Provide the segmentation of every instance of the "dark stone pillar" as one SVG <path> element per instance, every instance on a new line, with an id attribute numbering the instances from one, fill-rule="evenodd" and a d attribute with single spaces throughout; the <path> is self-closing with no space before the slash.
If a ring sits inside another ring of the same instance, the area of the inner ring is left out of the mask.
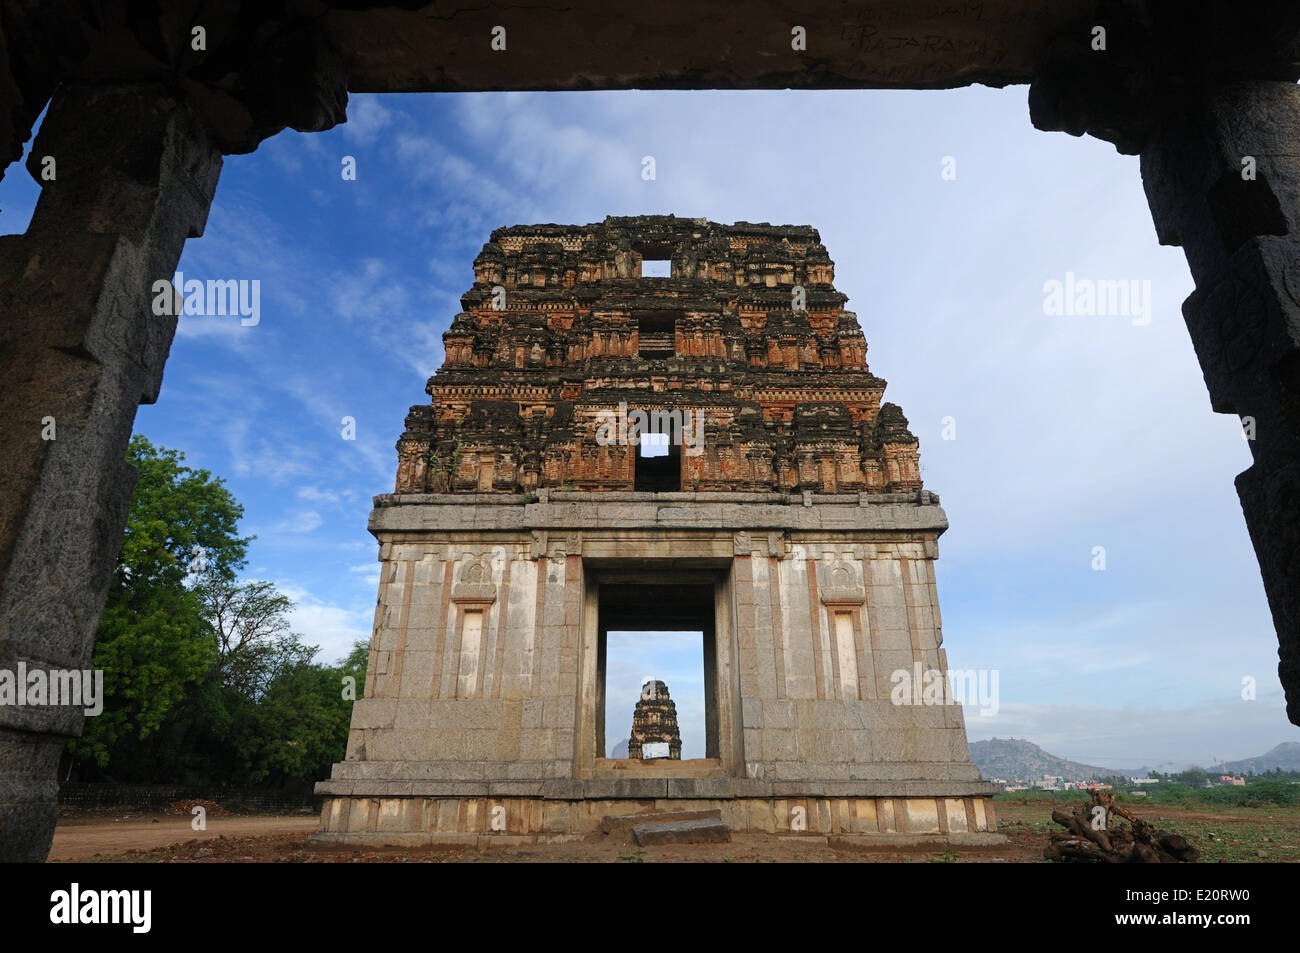
<path id="1" fill-rule="evenodd" d="M 0 238 L 0 439 L 5 461 L 0 469 L 0 669 L 81 669 L 87 667 L 137 475 L 124 458 L 138 404 L 155 401 L 177 319 L 153 315 L 151 285 L 159 278 L 170 280 L 186 239 L 201 234 L 221 167 L 221 156 L 187 109 L 155 85 L 70 86 L 57 91 L 33 149 L 28 168 L 40 182 L 43 156 L 54 157 L 56 179 L 46 182 L 27 233 Z M 58 758 L 67 740 L 81 733 L 82 709 L 0 706 L 0 861 L 40 861 L 47 855 L 55 824 Z M 42 437 L 51 417 L 55 440 Z"/>
<path id="2" fill-rule="evenodd" d="M 1300 162 L 1300 63 L 1294 53 L 1300 40 L 1300 8 L 1291 0 L 1261 0 L 1248 4 L 1209 0 L 1098 0 L 1088 19 L 1053 38 L 1041 54 L 1029 95 L 1030 115 L 1036 128 L 1096 136 L 1114 144 L 1121 153 L 1140 155 L 1143 180 L 1160 243 L 1183 246 L 1197 288 L 1182 308 L 1215 411 L 1241 415 L 1255 463 L 1235 480 L 1279 639 L 1279 676 L 1287 697 L 1289 719 L 1300 726 Z"/>
<path id="3" fill-rule="evenodd" d="M 1300 91 L 1294 82 L 1300 70 L 1291 49 L 1300 35 L 1300 10 L 1292 3 L 1226 5 L 1214 0 L 1175 3 L 1097 4 L 1096 17 L 1057 37 L 1046 48 L 1028 97 L 1035 127 L 1106 139 L 1122 153 L 1140 154 L 1143 179 L 1160 243 L 1183 246 L 1197 287 L 1182 308 L 1207 384 L 1214 411 L 1241 415 L 1255 463 L 1235 480 L 1279 638 L 1279 675 L 1287 697 L 1289 720 L 1300 725 Z M 1095 31 L 1107 29 L 1104 49 Z"/>
<path id="4" fill-rule="evenodd" d="M 1142 153 L 1142 175 L 1161 244 L 1182 245 L 1197 287 L 1182 308 L 1204 374 L 1214 411 L 1241 415 L 1255 463 L 1235 480 L 1279 638 L 1279 675 L 1287 696 L 1289 720 L 1300 725 L 1300 88 L 1292 82 L 1229 83 L 1164 116 Z"/>

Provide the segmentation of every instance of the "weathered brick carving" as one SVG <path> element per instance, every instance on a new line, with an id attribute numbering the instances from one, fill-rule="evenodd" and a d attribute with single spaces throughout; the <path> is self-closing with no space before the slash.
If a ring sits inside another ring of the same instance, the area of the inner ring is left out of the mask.
<path id="1" fill-rule="evenodd" d="M 670 760 L 681 760 L 681 741 L 675 704 L 670 697 L 666 683 L 660 680 L 646 681 L 634 710 L 633 721 L 628 747 L 628 758 L 633 759 L 643 759 L 643 747 L 648 744 L 668 743 Z"/>
<path id="2" fill-rule="evenodd" d="M 412 408 L 398 446 L 397 492 L 519 493 L 544 487 L 595 490 L 669 489 L 715 491 L 909 492 L 921 489 L 916 442 L 899 407 L 880 401 L 886 384 L 868 371 L 864 334 L 833 283 L 834 267 L 814 227 L 740 223 L 728 225 L 670 216 L 613 217 L 585 226 L 517 226 L 495 230 L 474 262 L 475 281 L 445 336 L 446 361 L 427 386 L 433 402 Z M 663 422 L 681 452 L 671 452 L 663 482 L 638 486 L 635 445 L 622 439 L 638 411 Z M 643 278 L 645 260 L 669 260 L 670 277 Z"/>

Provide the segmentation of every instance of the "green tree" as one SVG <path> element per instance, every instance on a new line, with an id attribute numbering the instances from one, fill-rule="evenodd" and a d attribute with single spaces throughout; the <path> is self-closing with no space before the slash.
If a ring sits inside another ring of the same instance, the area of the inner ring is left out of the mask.
<path id="1" fill-rule="evenodd" d="M 265 739 L 260 739 L 257 709 L 269 687 L 281 673 L 310 662 L 316 651 L 290 631 L 288 617 L 294 604 L 266 581 L 241 582 L 205 572 L 191 583 L 214 639 L 214 653 L 202 674 L 188 689 L 186 700 L 174 712 L 164 738 L 155 747 L 152 768 L 170 780 L 203 783 L 218 781 L 248 783 L 252 754 Z M 161 780 L 157 773 L 150 780 Z"/>
<path id="2" fill-rule="evenodd" d="M 1205 787 L 1210 777 L 1209 773 L 1204 769 L 1198 767 L 1194 767 L 1173 776 L 1173 779 L 1190 787 L 1197 788 Z"/>
<path id="3" fill-rule="evenodd" d="M 205 576 L 196 586 L 217 640 L 217 655 L 186 707 L 191 726 L 181 747 L 187 752 L 202 752 L 202 780 L 219 779 L 235 783 L 289 785 L 309 783 L 327 775 L 330 765 L 344 757 L 354 691 L 344 693 L 345 676 L 352 676 L 354 686 L 363 685 L 369 644 L 357 643 L 348 657 L 334 667 L 314 663 L 319 648 L 303 643 L 299 635 L 290 631 L 288 617 L 293 603 L 267 582 L 237 583 Z"/>
<path id="4" fill-rule="evenodd" d="M 355 681 L 357 698 L 363 697 L 363 688 L 367 672 L 370 645 L 368 641 L 362 640 L 354 643 L 351 651 L 347 657 L 340 661 L 339 666 L 343 675 L 351 675 Z"/>
<path id="5" fill-rule="evenodd" d="M 263 581 L 236 584 L 217 576 L 205 576 L 195 587 L 203 603 L 206 617 L 216 633 L 218 654 L 212 673 L 221 684 L 253 702 L 261 698 L 277 675 L 299 664 L 309 662 L 318 651 L 316 647 L 304 645 L 297 634 L 290 632 L 288 616 L 293 607 L 292 600 L 277 591 L 272 583 Z"/>
<path id="6" fill-rule="evenodd" d="M 351 677 L 359 690 L 364 683 L 368 645 L 363 642 L 356 644 L 349 656 L 334 666 L 300 662 L 279 672 L 256 708 L 256 747 L 250 754 L 250 779 L 254 781 L 309 781 L 327 776 L 331 765 L 344 757 L 351 717 L 352 701 L 345 689 L 345 677 Z"/>
<path id="7" fill-rule="evenodd" d="M 105 709 L 101 715 L 87 720 L 84 736 L 69 744 L 74 757 L 93 759 L 101 768 L 155 731 L 218 656 L 218 641 L 192 582 L 200 576 L 232 580 L 244 561 L 248 539 L 237 536 L 237 525 L 244 512 L 219 477 L 184 466 L 181 452 L 156 447 L 138 434 L 129 443 L 127 459 L 140 472 L 92 657 L 92 666 L 105 672 Z"/>
<path id="8" fill-rule="evenodd" d="M 249 539 L 237 535 L 243 511 L 220 479 L 184 465 L 182 453 L 157 447 L 138 435 L 131 442 L 127 457 L 140 474 L 91 662 L 105 672 L 105 710 L 87 723 L 84 737 L 70 743 L 70 752 L 100 774 L 119 780 L 184 783 L 268 783 L 304 786 L 326 775 L 332 763 L 344 757 L 352 704 L 364 683 L 369 644 L 358 641 L 348 656 L 332 666 L 313 662 L 319 650 L 291 631 L 289 617 L 294 604 L 267 581 L 239 581 Z"/>

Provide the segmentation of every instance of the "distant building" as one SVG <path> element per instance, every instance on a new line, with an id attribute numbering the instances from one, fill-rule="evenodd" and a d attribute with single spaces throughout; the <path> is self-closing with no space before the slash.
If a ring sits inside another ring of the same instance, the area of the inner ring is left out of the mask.
<path id="1" fill-rule="evenodd" d="M 1112 785 L 1102 784 L 1094 780 L 1087 781 L 1068 781 L 1064 783 L 1064 790 L 1110 790 Z"/>

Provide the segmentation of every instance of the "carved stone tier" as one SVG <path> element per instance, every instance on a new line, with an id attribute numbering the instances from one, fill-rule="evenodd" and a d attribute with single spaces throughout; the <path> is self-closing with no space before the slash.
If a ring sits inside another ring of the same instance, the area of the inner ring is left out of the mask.
<path id="1" fill-rule="evenodd" d="M 898 406 L 880 402 L 886 383 L 868 371 L 864 336 L 843 295 L 833 287 L 834 266 L 813 227 L 739 223 L 731 226 L 668 215 L 615 218 L 583 226 L 522 226 L 496 230 L 474 262 L 475 280 L 444 338 L 446 362 L 427 384 L 433 403 L 412 408 L 398 447 L 397 492 L 517 493 L 561 486 L 587 490 L 856 491 L 881 492 L 921 489 L 916 440 Z M 635 440 L 622 439 L 630 429 L 665 432 L 674 448 L 664 466 L 650 476 L 641 471 Z M 668 277 L 647 277 L 646 260 L 666 261 Z M 638 411 L 650 418 L 636 427 Z"/>

